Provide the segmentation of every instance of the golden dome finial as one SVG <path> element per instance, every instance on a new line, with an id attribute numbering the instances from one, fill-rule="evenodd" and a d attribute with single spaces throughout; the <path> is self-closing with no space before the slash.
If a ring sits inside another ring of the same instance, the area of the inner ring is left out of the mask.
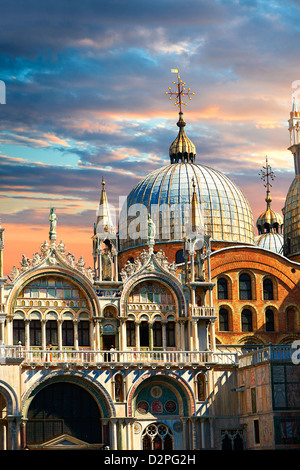
<path id="1" fill-rule="evenodd" d="M 192 95 L 194 95 L 194 93 L 190 91 L 190 87 L 186 92 L 185 83 L 180 80 L 179 69 L 172 69 L 171 72 L 173 73 L 177 73 L 177 78 L 178 82 L 173 82 L 173 85 L 176 85 L 177 90 L 173 93 L 170 86 L 168 90 L 165 94 L 169 96 L 170 101 L 175 96 L 175 101 L 174 105 L 179 107 L 179 119 L 177 125 L 180 129 L 177 137 L 171 145 L 169 151 L 171 163 L 184 162 L 190 162 L 194 163 L 196 154 L 196 150 L 194 145 L 186 135 L 184 129 L 186 124 L 183 118 L 182 106 L 187 104 L 183 102 L 183 97 L 188 96 L 190 100 Z"/>
<path id="2" fill-rule="evenodd" d="M 195 94 L 189 90 L 191 89 L 189 87 L 186 91 L 185 85 L 186 85 L 180 78 L 179 71 L 178 67 L 177 69 L 171 69 L 171 72 L 177 74 L 177 85 L 175 81 L 174 80 L 173 85 L 176 85 L 177 90 L 174 92 L 171 91 L 171 87 L 169 87 L 167 92 L 165 92 L 166 95 L 170 95 L 168 100 L 172 100 L 172 97 L 175 97 L 175 101 L 173 105 L 178 106 L 180 115 L 182 114 L 182 105 L 186 106 L 187 104 L 183 102 L 183 97 L 187 96 L 191 101 L 191 96 Z"/>

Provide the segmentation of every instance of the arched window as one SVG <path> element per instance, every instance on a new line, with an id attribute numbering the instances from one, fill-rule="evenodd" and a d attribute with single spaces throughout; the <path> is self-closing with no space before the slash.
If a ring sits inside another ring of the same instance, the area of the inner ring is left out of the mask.
<path id="1" fill-rule="evenodd" d="M 133 347 L 136 345 L 135 332 L 135 322 L 133 321 L 127 321 L 126 324 L 127 345 L 129 347 Z"/>
<path id="2" fill-rule="evenodd" d="M 222 300 L 224 299 L 228 299 L 228 284 L 226 279 L 224 278 L 219 278 L 217 282 L 217 285 L 218 299 Z"/>
<path id="3" fill-rule="evenodd" d="M 99 443 L 103 442 L 101 426 L 101 417 L 99 408 L 96 401 L 89 391 L 78 385 L 65 382 L 53 383 L 45 387 L 35 395 L 30 405 L 28 412 L 28 420 L 26 426 L 26 440 L 28 444 L 39 444 L 63 434 L 69 434 L 78 439 L 91 443 Z"/>
<path id="4" fill-rule="evenodd" d="M 57 346 L 58 344 L 58 332 L 57 321 L 55 320 L 48 320 L 46 323 L 46 338 L 47 344 L 51 344 L 53 346 Z"/>
<path id="5" fill-rule="evenodd" d="M 274 323 L 274 313 L 272 309 L 268 308 L 265 313 L 265 319 L 266 331 L 273 331 L 275 330 Z"/>
<path id="6" fill-rule="evenodd" d="M 162 325 L 160 321 L 155 321 L 153 325 L 153 346 L 156 347 L 162 347 Z"/>
<path id="7" fill-rule="evenodd" d="M 30 346 L 41 346 L 42 343 L 41 338 L 41 324 L 40 320 L 31 320 L 30 323 L 29 327 L 30 329 Z"/>
<path id="8" fill-rule="evenodd" d="M 252 300 L 251 281 L 251 279 L 249 275 L 245 273 L 244 273 L 240 275 L 239 280 L 239 295 L 241 300 Z"/>
<path id="9" fill-rule="evenodd" d="M 175 347 L 175 322 L 173 321 L 168 321 L 167 325 L 166 326 L 167 347 Z"/>
<path id="10" fill-rule="evenodd" d="M 65 346 L 73 346 L 74 344 L 74 324 L 72 320 L 64 320 L 62 324 L 62 345 Z"/>
<path id="11" fill-rule="evenodd" d="M 175 259 L 175 263 L 177 264 L 184 263 L 183 250 L 181 249 L 176 252 Z"/>
<path id="12" fill-rule="evenodd" d="M 140 325 L 140 346 L 143 347 L 149 347 L 149 326 L 148 321 L 142 321 Z"/>
<path id="13" fill-rule="evenodd" d="M 229 331 L 229 317 L 227 309 L 223 308 L 220 308 L 219 313 L 219 331 Z"/>
<path id="14" fill-rule="evenodd" d="M 268 278 L 263 280 L 263 299 L 266 300 L 273 300 L 274 298 L 273 287 L 273 283 L 271 279 Z"/>
<path id="15" fill-rule="evenodd" d="M 78 324 L 78 344 L 83 347 L 86 346 L 90 346 L 90 326 L 89 321 L 85 320 L 80 320 Z"/>
<path id="16" fill-rule="evenodd" d="M 167 425 L 160 423 L 152 423 L 147 426 L 143 433 L 142 438 L 143 446 L 143 450 L 173 450 L 173 435 L 171 429 Z"/>
<path id="17" fill-rule="evenodd" d="M 199 373 L 197 376 L 197 395 L 198 401 L 204 401 L 206 397 L 205 396 L 206 392 L 205 391 L 205 376 L 203 373 Z"/>
<path id="18" fill-rule="evenodd" d="M 251 310 L 247 309 L 243 309 L 241 316 L 242 330 L 244 332 L 249 332 L 253 331 L 252 318 L 252 314 Z"/>
<path id="19" fill-rule="evenodd" d="M 18 319 L 14 319 L 13 322 L 13 344 L 16 345 L 20 342 L 23 345 L 25 345 L 25 325 L 24 320 Z"/>
<path id="20" fill-rule="evenodd" d="M 124 400 L 124 391 L 123 378 L 122 374 L 117 374 L 115 377 L 115 400 L 118 402 L 123 402 Z"/>

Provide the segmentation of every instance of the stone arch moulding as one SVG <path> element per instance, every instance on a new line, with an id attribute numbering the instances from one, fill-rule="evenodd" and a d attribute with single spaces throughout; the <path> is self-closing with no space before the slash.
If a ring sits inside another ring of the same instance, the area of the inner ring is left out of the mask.
<path id="1" fill-rule="evenodd" d="M 293 289 L 296 285 L 288 271 L 294 263 L 280 255 L 275 253 L 267 252 L 263 249 L 255 246 L 238 246 L 233 247 L 227 247 L 211 253 L 212 271 L 212 277 L 215 277 L 224 272 L 232 270 L 237 271 L 247 270 L 268 272 L 269 276 L 274 276 L 278 282 L 281 282 L 290 289 Z M 249 259 L 249 253 L 245 253 L 245 250 L 251 250 L 251 256 Z M 235 255 L 234 264 L 232 261 L 232 255 L 233 251 Z M 221 259 L 217 257 L 224 255 Z M 259 258 L 255 258 L 256 254 Z"/>
<path id="2" fill-rule="evenodd" d="M 82 372 L 78 371 L 75 373 L 60 371 L 58 372 L 51 372 L 36 382 L 27 390 L 22 399 L 22 413 L 25 418 L 28 414 L 28 410 L 33 399 L 37 394 L 40 391 L 45 387 L 54 383 L 61 382 L 68 382 L 82 387 L 92 395 L 98 405 L 103 418 L 109 418 L 117 416 L 112 399 L 104 387 L 98 382 L 92 379 Z"/>
<path id="3" fill-rule="evenodd" d="M 17 397 L 16 393 L 12 387 L 8 384 L 2 380 L 0 380 L 0 394 L 1 394 L 5 397 L 7 404 L 7 413 L 8 415 L 12 415 L 19 414 L 18 398 Z"/>
<path id="4" fill-rule="evenodd" d="M 19 276 L 15 282 L 15 284 L 10 293 L 7 304 L 8 306 L 8 313 L 13 311 L 15 301 L 24 287 L 25 288 L 27 284 L 38 278 L 46 276 L 58 276 L 67 279 L 83 291 L 87 299 L 89 307 L 88 308 L 93 316 L 98 316 L 100 311 L 99 301 L 95 292 L 90 282 L 83 277 L 78 271 L 74 271 L 70 269 L 60 267 L 56 268 L 51 267 L 24 273 Z"/>
<path id="5" fill-rule="evenodd" d="M 147 273 L 147 274 L 143 272 L 142 274 L 135 277 L 127 283 L 125 285 L 122 294 L 120 298 L 120 316 L 126 316 L 127 312 L 127 300 L 129 295 L 131 291 L 135 286 L 141 282 L 149 280 L 150 281 L 154 281 L 161 282 L 165 284 L 174 292 L 176 300 L 178 304 L 179 310 L 181 310 L 181 313 L 180 317 L 186 317 L 188 310 L 186 300 L 183 292 L 179 284 L 175 280 L 171 279 L 164 275 L 160 273 Z"/>
<path id="6" fill-rule="evenodd" d="M 247 334 L 249 335 L 244 335 L 241 337 L 239 339 L 237 343 L 237 344 L 241 345 L 246 344 L 260 344 L 264 345 L 267 344 L 266 340 L 260 337 L 260 335 L 255 334 L 251 335 Z"/>
<path id="7" fill-rule="evenodd" d="M 190 387 L 181 377 L 174 373 L 170 372 L 166 373 L 162 371 L 157 372 L 155 371 L 148 371 L 141 376 L 132 386 L 128 393 L 128 416 L 132 418 L 132 401 L 135 393 L 141 383 L 146 380 L 150 378 L 155 378 L 159 380 L 160 377 L 168 378 L 172 380 L 173 383 L 174 379 L 177 383 L 179 383 L 183 391 L 187 396 L 188 400 L 190 404 L 190 414 L 194 416 L 195 410 L 195 398 L 193 393 Z"/>

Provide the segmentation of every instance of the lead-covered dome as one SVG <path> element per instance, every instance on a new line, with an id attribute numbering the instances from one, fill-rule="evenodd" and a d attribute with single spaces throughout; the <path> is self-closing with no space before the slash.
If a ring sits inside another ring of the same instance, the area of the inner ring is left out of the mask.
<path id="1" fill-rule="evenodd" d="M 284 239 L 283 234 L 275 232 L 274 233 L 270 232 L 266 233 L 264 233 L 255 238 L 255 243 L 256 245 L 267 250 L 272 251 L 279 254 L 283 254 L 283 245 Z"/>
<path id="2" fill-rule="evenodd" d="M 283 210 L 284 218 L 284 233 L 285 255 L 290 256 L 295 255 L 300 253 L 300 177 L 296 176 L 292 183 L 290 187 L 286 198 L 285 205 Z"/>
<path id="3" fill-rule="evenodd" d="M 179 118 L 177 125 L 179 129 L 178 135 L 169 148 L 170 164 L 151 173 L 140 181 L 130 193 L 121 211 L 119 222 L 119 229 L 120 251 L 148 243 L 149 229 L 147 219 L 149 213 L 154 220 L 155 228 L 155 242 L 160 243 L 182 241 L 184 236 L 189 236 L 191 232 L 196 233 L 201 224 L 201 235 L 209 235 L 212 240 L 239 243 L 254 244 L 254 226 L 252 212 L 248 202 L 241 190 L 226 176 L 220 172 L 209 167 L 195 163 L 196 147 L 186 135 L 184 129 L 186 125 L 180 108 Z M 195 231 L 195 222 L 197 226 Z"/>
<path id="4" fill-rule="evenodd" d="M 142 223 L 142 219 L 138 220 L 139 208 L 146 213 L 151 213 L 151 217 L 159 210 L 159 218 L 155 217 L 156 231 L 156 242 L 182 241 L 183 233 L 178 232 L 177 220 L 183 228 L 186 215 L 186 207 L 192 201 L 193 183 L 204 221 L 204 233 L 211 236 L 211 240 L 254 244 L 254 228 L 252 212 L 248 202 L 241 190 L 226 176 L 220 172 L 206 166 L 196 164 L 189 161 L 174 163 L 152 172 L 140 181 L 130 193 L 122 209 L 119 222 L 120 250 L 147 244 L 147 223 Z M 140 236 L 134 239 L 127 234 L 131 224 L 139 225 Z M 163 218 L 162 210 L 169 210 L 170 227 Z"/>

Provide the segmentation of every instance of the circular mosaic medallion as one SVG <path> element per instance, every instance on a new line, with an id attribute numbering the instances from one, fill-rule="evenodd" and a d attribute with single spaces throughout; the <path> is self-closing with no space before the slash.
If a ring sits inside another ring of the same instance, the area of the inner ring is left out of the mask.
<path id="1" fill-rule="evenodd" d="M 140 414 L 145 414 L 147 413 L 149 409 L 149 405 L 148 402 L 144 401 L 140 401 L 137 406 L 137 409 Z"/>
<path id="2" fill-rule="evenodd" d="M 169 413 L 174 413 L 176 411 L 177 407 L 176 403 L 172 400 L 170 400 L 165 403 L 165 410 Z"/>
<path id="3" fill-rule="evenodd" d="M 141 424 L 139 422 L 135 422 L 133 427 L 134 431 L 135 434 L 139 434 L 141 432 L 142 428 Z"/>
<path id="4" fill-rule="evenodd" d="M 153 386 L 151 389 L 151 392 L 150 392 L 153 398 L 157 398 L 161 397 L 162 393 L 162 391 L 161 387 L 157 386 Z"/>
<path id="5" fill-rule="evenodd" d="M 177 433 L 182 432 L 182 423 L 180 421 L 176 421 L 173 426 L 174 431 L 177 432 Z"/>

